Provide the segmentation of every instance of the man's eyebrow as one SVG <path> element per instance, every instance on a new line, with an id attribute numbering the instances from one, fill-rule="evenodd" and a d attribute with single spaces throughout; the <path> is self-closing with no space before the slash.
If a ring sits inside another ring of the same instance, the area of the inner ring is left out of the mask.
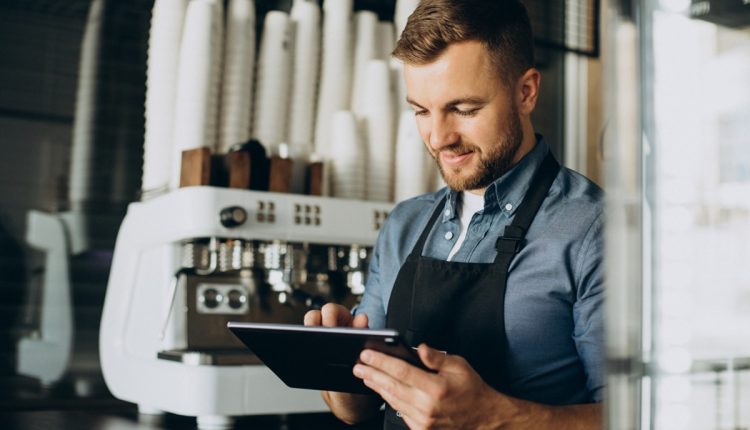
<path id="1" fill-rule="evenodd" d="M 415 106 L 421 109 L 424 109 L 424 107 L 418 104 L 418 103 L 411 99 L 407 96 L 406 98 L 406 102 L 411 105 Z"/>
<path id="2" fill-rule="evenodd" d="M 478 97 L 463 97 L 452 100 L 445 105 L 448 106 L 453 106 L 461 104 L 466 104 L 477 105 L 484 104 L 487 102 L 483 99 Z"/>
<path id="3" fill-rule="evenodd" d="M 445 106 L 454 106 L 462 104 L 479 105 L 487 104 L 484 99 L 477 97 L 463 97 L 461 98 L 457 98 L 452 100 L 445 104 Z M 421 109 L 424 109 L 424 107 L 408 97 L 406 98 L 406 102 Z"/>

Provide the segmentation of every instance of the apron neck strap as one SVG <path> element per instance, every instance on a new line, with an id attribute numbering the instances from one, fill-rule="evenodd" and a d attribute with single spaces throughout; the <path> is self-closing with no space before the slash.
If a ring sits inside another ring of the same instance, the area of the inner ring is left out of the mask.
<path id="1" fill-rule="evenodd" d="M 444 196 L 439 202 L 431 217 L 428 222 L 426 227 L 423 230 L 416 244 L 413 248 L 411 254 L 412 257 L 420 257 L 428 236 L 432 229 L 432 227 L 437 220 L 438 217 L 442 214 L 444 205 L 446 200 L 446 196 Z"/>
<path id="2" fill-rule="evenodd" d="M 518 252 L 525 237 L 525 235 L 533 221 L 560 169 L 560 166 L 550 151 L 545 157 L 541 165 L 535 174 L 532 180 L 528 190 L 516 212 L 510 225 L 506 226 L 504 232 L 503 236 L 499 237 L 496 243 L 497 252 L 501 254 L 514 254 Z"/>

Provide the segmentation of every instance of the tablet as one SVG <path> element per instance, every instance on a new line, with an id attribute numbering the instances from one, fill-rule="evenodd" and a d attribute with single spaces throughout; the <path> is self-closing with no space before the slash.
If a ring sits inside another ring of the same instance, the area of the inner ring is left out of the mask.
<path id="1" fill-rule="evenodd" d="M 425 368 L 414 349 L 405 344 L 396 330 L 379 330 L 261 323 L 229 322 L 227 326 L 247 347 L 289 387 L 364 394 L 374 393 L 361 380 L 352 374 L 353 367 L 358 361 L 360 352 L 367 347 L 402 359 L 421 368 Z"/>

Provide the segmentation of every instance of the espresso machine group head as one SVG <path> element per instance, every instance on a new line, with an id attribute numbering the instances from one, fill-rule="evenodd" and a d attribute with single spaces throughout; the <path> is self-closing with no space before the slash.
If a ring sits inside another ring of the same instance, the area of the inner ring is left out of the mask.
<path id="1" fill-rule="evenodd" d="M 362 295 L 371 249 L 392 204 L 201 186 L 182 188 L 147 201 L 131 203 L 118 235 L 102 317 L 100 336 L 101 364 L 106 383 L 115 397 L 137 404 L 142 413 L 167 412 L 197 417 L 199 428 L 226 428 L 232 425 L 232 416 L 327 411 L 317 392 L 288 388 L 226 329 L 227 321 L 302 323 L 304 312 L 332 301 L 352 308 Z"/>

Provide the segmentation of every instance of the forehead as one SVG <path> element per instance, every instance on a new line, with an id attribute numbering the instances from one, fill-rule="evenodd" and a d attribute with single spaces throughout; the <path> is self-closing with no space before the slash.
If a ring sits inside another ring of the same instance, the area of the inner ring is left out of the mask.
<path id="1" fill-rule="evenodd" d="M 484 45 L 477 41 L 466 41 L 452 44 L 433 62 L 420 65 L 404 64 L 404 73 L 408 97 L 419 104 L 439 104 L 459 98 L 476 97 L 485 98 L 497 93 L 501 88 L 501 82 L 497 71 Z"/>

